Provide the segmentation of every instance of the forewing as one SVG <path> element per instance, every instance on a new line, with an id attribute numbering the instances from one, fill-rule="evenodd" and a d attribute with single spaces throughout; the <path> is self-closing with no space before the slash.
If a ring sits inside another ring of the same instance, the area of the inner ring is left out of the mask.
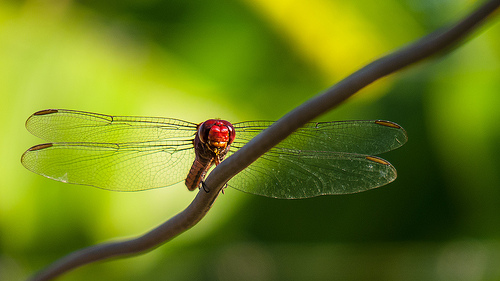
<path id="1" fill-rule="evenodd" d="M 397 148 L 403 145 L 407 140 L 407 136 L 405 130 L 397 124 L 389 121 L 377 120 L 355 120 L 353 121 L 319 122 L 311 122 L 300 128 L 276 146 L 276 148 L 295 150 L 320 151 L 341 152 L 374 155 L 389 151 Z M 275 123 L 271 121 L 251 121 L 233 124 L 236 132 L 236 138 L 232 147 L 236 150 L 240 148 L 263 130 Z"/>
<path id="2" fill-rule="evenodd" d="M 389 162 L 377 157 L 346 153 L 290 150 L 278 148 L 273 148 L 229 181 L 229 186 L 245 192 L 274 198 L 293 199 L 313 197 L 323 195 L 346 194 L 364 191 L 390 183 L 396 178 L 396 170 Z"/>
<path id="3" fill-rule="evenodd" d="M 80 111 L 57 109 L 50 109 L 37 112 L 30 116 L 26 122 L 26 128 L 34 135 L 51 142 L 82 142 L 115 143 L 140 142 L 192 139 L 196 132 L 196 124 L 180 120 L 168 118 L 150 117 L 139 117 L 113 116 Z"/>
<path id="4" fill-rule="evenodd" d="M 33 172 L 58 181 L 98 187 L 103 189 L 121 191 L 136 191 L 168 186 L 185 179 L 194 160 L 193 144 L 189 141 L 164 141 L 162 142 L 130 143 L 117 144 L 105 143 L 53 143 L 37 145 L 26 151 L 22 157 L 22 162 L 25 167 Z"/>

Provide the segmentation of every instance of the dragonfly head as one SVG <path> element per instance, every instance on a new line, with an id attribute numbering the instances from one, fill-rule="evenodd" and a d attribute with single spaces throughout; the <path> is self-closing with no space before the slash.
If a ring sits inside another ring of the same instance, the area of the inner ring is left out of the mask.
<path id="1" fill-rule="evenodd" d="M 202 123 L 198 126 L 198 136 L 201 142 L 208 145 L 212 150 L 219 150 L 224 149 L 230 145 L 233 141 L 235 137 L 235 133 L 234 128 L 230 122 L 223 120 L 214 119 L 210 119 Z"/>

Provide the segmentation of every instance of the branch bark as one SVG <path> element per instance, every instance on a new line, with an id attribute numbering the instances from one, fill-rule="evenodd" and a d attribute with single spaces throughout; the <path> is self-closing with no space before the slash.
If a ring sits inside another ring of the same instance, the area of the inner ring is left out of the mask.
<path id="1" fill-rule="evenodd" d="M 258 158 L 306 123 L 337 106 L 358 91 L 374 81 L 403 68 L 446 50 L 471 33 L 489 16 L 500 6 L 500 0 L 490 0 L 460 21 L 448 27 L 432 33 L 409 45 L 369 64 L 347 77 L 321 94 L 315 97 L 291 111 L 266 130 L 261 133 L 242 148 L 215 168 L 206 179 L 206 186 L 210 188 L 210 192 L 205 192 L 202 188 L 190 205 L 184 210 L 156 228 L 139 237 L 129 240 L 99 244 L 73 252 L 50 265 L 36 274 L 31 280 L 49 280 L 80 266 L 97 261 L 114 257 L 135 254 L 151 250 L 172 239 L 190 228 L 200 221 L 209 210 L 212 204 L 226 182 L 249 165 Z"/>

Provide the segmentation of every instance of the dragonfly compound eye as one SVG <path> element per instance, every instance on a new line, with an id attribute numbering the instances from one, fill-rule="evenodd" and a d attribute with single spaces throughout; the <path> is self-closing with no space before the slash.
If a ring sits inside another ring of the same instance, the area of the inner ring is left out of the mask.
<path id="1" fill-rule="evenodd" d="M 225 147 L 233 142 L 235 136 L 233 127 L 231 123 L 227 121 L 221 120 L 212 119 L 204 122 L 199 126 L 198 135 L 201 142 L 206 143 L 212 146 L 222 148 L 220 147 Z"/>

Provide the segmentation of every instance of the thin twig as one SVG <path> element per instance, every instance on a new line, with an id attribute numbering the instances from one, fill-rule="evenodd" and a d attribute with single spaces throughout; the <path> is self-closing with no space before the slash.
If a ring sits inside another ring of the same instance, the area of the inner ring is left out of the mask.
<path id="1" fill-rule="evenodd" d="M 207 192 L 201 189 L 191 204 L 184 210 L 161 225 L 140 237 L 130 240 L 100 244 L 79 250 L 64 257 L 39 272 L 32 280 L 49 280 L 80 266 L 97 261 L 114 257 L 135 254 L 150 250 L 172 239 L 190 228 L 202 219 L 209 210 L 216 197 L 226 182 L 249 165 L 259 157 L 307 122 L 334 108 L 359 90 L 376 80 L 387 75 L 445 50 L 468 35 L 496 9 L 500 6 L 500 0 L 490 0 L 464 19 L 452 26 L 433 33 L 401 49 L 371 63 L 349 76 L 327 90 L 322 94 L 315 97 L 290 112 L 256 137 L 232 156 L 225 160 L 212 171 L 205 181 L 206 185 L 211 188 L 211 192 Z"/>

